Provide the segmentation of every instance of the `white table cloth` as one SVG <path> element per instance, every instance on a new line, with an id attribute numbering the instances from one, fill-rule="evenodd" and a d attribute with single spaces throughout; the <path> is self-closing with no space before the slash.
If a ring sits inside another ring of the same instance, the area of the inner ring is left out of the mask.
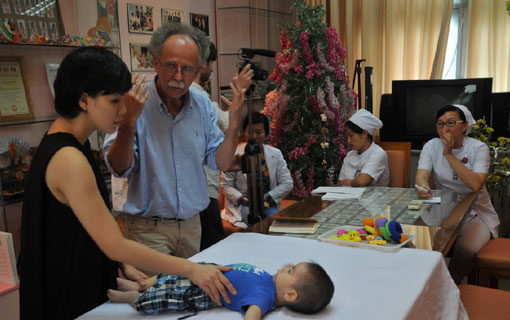
<path id="1" fill-rule="evenodd" d="M 314 240 L 291 237 L 265 235 L 253 233 L 235 233 L 208 249 L 193 256 L 190 260 L 212 262 L 223 265 L 239 262 L 249 263 L 260 267 L 273 274 L 283 265 L 288 262 L 295 263 L 312 260 L 322 265 L 335 283 L 335 292 L 331 304 L 318 315 L 304 315 L 295 313 L 285 308 L 280 308 L 267 314 L 264 319 L 359 319 L 363 318 L 386 319 L 467 319 L 467 314 L 461 302 L 459 290 L 451 278 L 447 269 L 442 255 L 438 252 L 404 248 L 390 253 L 342 246 L 324 243 Z M 126 303 L 106 303 L 83 315 L 80 319 L 175 319 L 188 313 L 167 312 L 153 316 L 142 314 Z M 242 314 L 223 308 L 217 308 L 212 310 L 202 311 L 190 319 L 242 319 Z"/>

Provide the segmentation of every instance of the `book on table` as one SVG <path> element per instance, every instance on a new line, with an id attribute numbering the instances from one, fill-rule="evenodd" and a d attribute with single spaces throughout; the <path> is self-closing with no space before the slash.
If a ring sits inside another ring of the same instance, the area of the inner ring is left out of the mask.
<path id="1" fill-rule="evenodd" d="M 270 227 L 269 228 L 269 232 L 286 233 L 308 233 L 313 234 L 318 229 L 319 223 L 316 219 L 310 218 L 286 217 L 275 217 Z"/>

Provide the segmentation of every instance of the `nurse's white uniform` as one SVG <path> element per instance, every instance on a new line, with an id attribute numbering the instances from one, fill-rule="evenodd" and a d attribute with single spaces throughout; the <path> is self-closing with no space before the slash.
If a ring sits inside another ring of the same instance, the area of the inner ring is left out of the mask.
<path id="1" fill-rule="evenodd" d="M 443 144 L 439 138 L 434 138 L 425 144 L 421 153 L 419 161 L 418 168 L 432 172 L 432 176 L 436 185 L 436 189 L 452 191 L 462 194 L 472 193 L 472 191 L 455 173 L 444 156 L 443 153 Z M 473 172 L 482 173 L 487 173 L 489 168 L 489 150 L 487 145 L 475 139 L 468 137 L 464 137 L 461 149 L 452 149 L 453 154 L 469 169 Z M 492 205 L 485 184 L 477 194 L 477 198 L 467 219 L 466 222 L 472 220 L 477 214 L 491 232 L 493 237 L 497 237 L 498 234 L 499 218 Z"/>
<path id="2" fill-rule="evenodd" d="M 360 154 L 355 150 L 351 150 L 344 159 L 338 180 L 343 180 L 347 179 L 351 180 L 356 178 L 361 173 L 368 174 L 372 179 L 368 186 L 388 187 L 389 181 L 389 175 L 388 160 L 386 152 L 379 146 L 372 142 L 371 146 L 364 152 Z"/>

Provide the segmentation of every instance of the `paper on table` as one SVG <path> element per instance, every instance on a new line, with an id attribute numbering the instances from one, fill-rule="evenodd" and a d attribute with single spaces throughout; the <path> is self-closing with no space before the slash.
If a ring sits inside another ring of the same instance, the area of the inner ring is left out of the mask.
<path id="1" fill-rule="evenodd" d="M 360 193 L 359 195 L 352 193 L 335 193 L 329 192 L 327 193 L 320 198 L 323 200 L 328 200 L 335 201 L 333 200 L 352 199 L 360 199 L 358 198 L 362 195 Z"/>
<path id="2" fill-rule="evenodd" d="M 433 197 L 429 199 L 423 199 L 425 205 L 426 204 L 440 204 L 441 202 L 441 197 L 437 196 L 438 197 Z"/>
<path id="3" fill-rule="evenodd" d="M 365 188 L 344 187 L 342 186 L 322 186 L 312 191 L 312 194 L 329 193 L 330 193 L 353 194 L 358 196 L 358 197 L 362 195 L 365 190 Z"/>

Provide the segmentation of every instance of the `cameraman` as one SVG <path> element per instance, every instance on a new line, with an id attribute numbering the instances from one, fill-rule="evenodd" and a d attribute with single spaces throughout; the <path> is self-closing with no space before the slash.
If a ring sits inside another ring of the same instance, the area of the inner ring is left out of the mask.
<path id="1" fill-rule="evenodd" d="M 293 181 L 285 160 L 280 150 L 271 146 L 264 144 L 265 139 L 269 132 L 269 121 L 266 115 L 254 111 L 251 115 L 253 136 L 261 151 L 261 156 L 260 161 L 262 176 L 261 186 L 264 194 L 264 212 L 266 216 L 270 216 L 278 212 L 280 208 L 281 200 L 293 190 Z M 240 171 L 236 172 L 224 172 L 221 179 L 221 183 L 226 201 L 225 209 L 222 214 L 222 218 L 229 221 L 235 226 L 247 228 L 249 211 L 248 181 L 246 175 Z M 249 135 L 249 121 L 247 115 L 243 122 L 243 128 L 245 135 Z M 241 144 L 237 146 L 236 156 L 244 155 L 246 144 Z"/>

